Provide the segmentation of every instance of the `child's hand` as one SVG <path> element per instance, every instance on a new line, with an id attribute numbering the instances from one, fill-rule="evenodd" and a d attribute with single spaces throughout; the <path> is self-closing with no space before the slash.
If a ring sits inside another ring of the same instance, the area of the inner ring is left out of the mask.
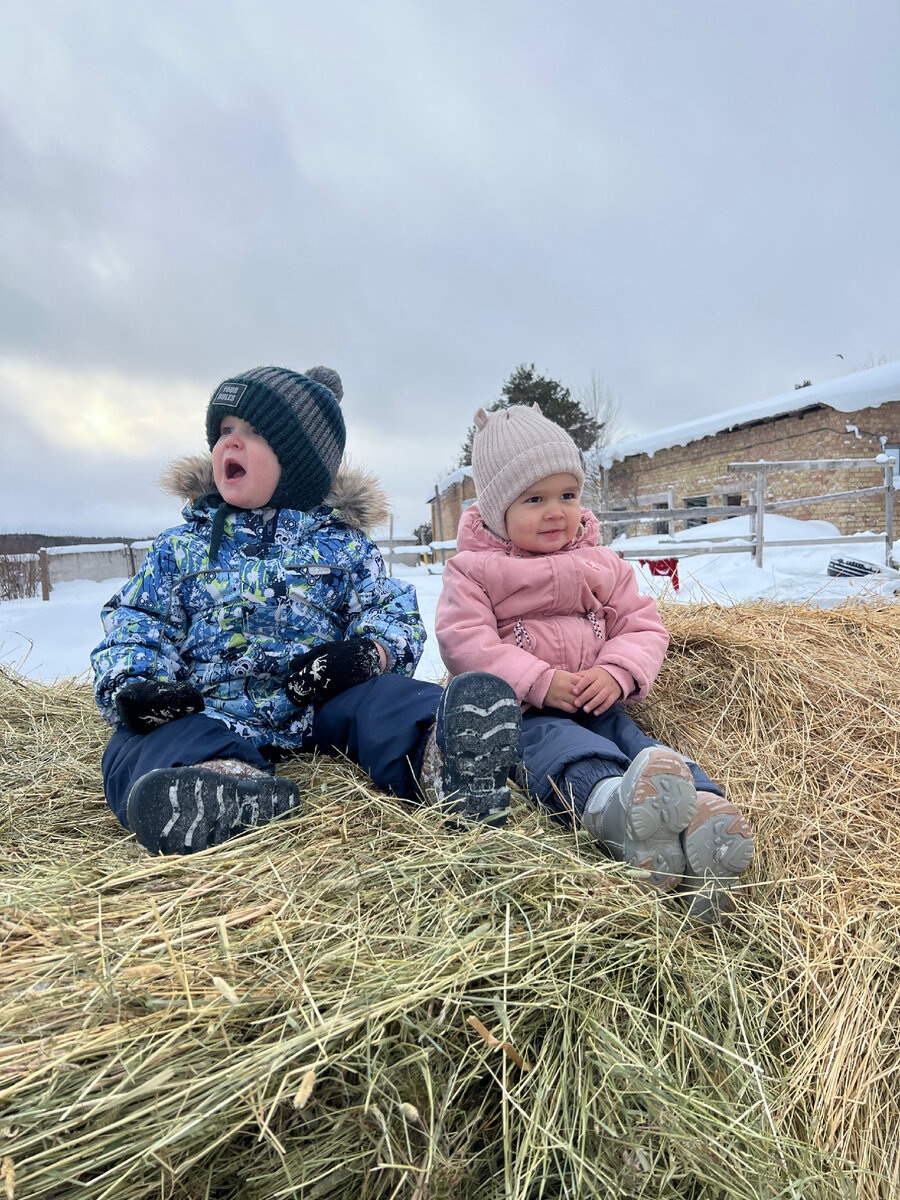
<path id="1" fill-rule="evenodd" d="M 575 695 L 574 687 L 580 676 L 564 670 L 556 670 L 552 676 L 551 683 L 544 701 L 544 706 L 556 708 L 566 712 L 574 713 L 578 707 Z"/>
<path id="2" fill-rule="evenodd" d="M 115 706 L 119 719 L 135 733 L 146 734 L 166 723 L 204 711 L 204 701 L 200 692 L 190 684 L 170 681 L 144 680 L 134 680 L 123 687 L 115 697 Z"/>
<path id="3" fill-rule="evenodd" d="M 347 689 L 382 673 L 386 660 L 383 648 L 370 639 L 354 637 L 343 641 L 327 643 L 311 650 L 308 654 L 294 658 L 290 664 L 291 670 L 285 681 L 284 688 L 289 700 L 298 707 L 325 702 Z"/>
<path id="4" fill-rule="evenodd" d="M 596 666 L 575 676 L 574 693 L 574 704 L 588 713 L 600 714 L 605 711 L 623 696 L 622 688 L 608 672 L 600 666 Z"/>

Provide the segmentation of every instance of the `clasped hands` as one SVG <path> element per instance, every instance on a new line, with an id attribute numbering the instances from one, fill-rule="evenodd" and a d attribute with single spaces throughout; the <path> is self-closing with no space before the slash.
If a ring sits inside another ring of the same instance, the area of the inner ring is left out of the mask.
<path id="1" fill-rule="evenodd" d="M 560 670 L 554 672 L 544 703 L 544 707 L 552 707 L 572 714 L 580 709 L 587 713 L 598 715 L 612 706 L 623 694 L 621 686 L 602 666 L 595 666 L 588 670 L 576 673 Z"/>

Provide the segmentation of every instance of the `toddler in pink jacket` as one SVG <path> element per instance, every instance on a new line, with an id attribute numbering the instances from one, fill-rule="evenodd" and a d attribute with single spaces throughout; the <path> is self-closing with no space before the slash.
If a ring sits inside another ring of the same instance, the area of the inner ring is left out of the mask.
<path id="1" fill-rule="evenodd" d="M 479 669 L 501 677 L 513 688 L 524 710 L 519 765 L 520 782 L 560 819 L 581 822 L 613 858 L 649 872 L 649 881 L 661 890 L 687 892 L 694 914 L 712 920 L 733 907 L 728 892 L 753 857 L 751 831 L 740 812 L 697 765 L 642 733 L 624 707 L 645 697 L 658 673 L 669 642 L 653 598 L 639 594 L 632 568 L 599 543 L 599 522 L 580 502 L 584 474 L 581 455 L 570 436 L 533 406 L 476 413 L 472 465 L 478 501 L 462 514 L 457 537 L 458 552 L 445 567 L 435 626 L 442 657 L 452 675 Z"/>

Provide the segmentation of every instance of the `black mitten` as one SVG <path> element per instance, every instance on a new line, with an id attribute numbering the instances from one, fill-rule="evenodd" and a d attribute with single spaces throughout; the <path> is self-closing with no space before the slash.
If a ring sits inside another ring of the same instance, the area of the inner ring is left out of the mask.
<path id="1" fill-rule="evenodd" d="M 321 703 L 332 698 L 340 693 L 381 673 L 381 660 L 375 643 L 367 638 L 354 637 L 343 641 L 327 643 L 304 656 L 295 657 L 290 664 L 290 673 L 285 682 L 285 692 L 292 703 L 300 708 L 312 703 Z"/>
<path id="2" fill-rule="evenodd" d="M 203 711 L 204 701 L 200 692 L 192 684 L 151 680 L 135 680 L 122 688 L 115 698 L 115 706 L 120 720 L 135 733 L 145 734 L 168 722 Z"/>

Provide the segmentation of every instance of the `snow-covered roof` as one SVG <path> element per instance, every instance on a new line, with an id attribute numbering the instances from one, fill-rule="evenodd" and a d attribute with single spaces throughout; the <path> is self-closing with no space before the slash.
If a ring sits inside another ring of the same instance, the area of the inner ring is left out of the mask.
<path id="1" fill-rule="evenodd" d="M 466 478 L 472 476 L 472 470 L 471 466 L 464 466 L 457 469 L 438 482 L 437 487 L 440 494 L 442 494 L 450 487 L 455 484 L 460 483 Z M 429 501 L 433 499 L 432 495 L 429 499 Z"/>
<path id="2" fill-rule="evenodd" d="M 825 405 L 841 412 L 849 413 L 900 399 L 900 360 L 776 396 L 760 402 L 727 410 L 617 442 L 605 447 L 600 454 L 601 465 L 607 467 L 630 456 L 644 454 L 652 457 L 657 450 L 686 445 L 702 438 L 749 423 L 802 410 L 814 405 Z"/>
<path id="3" fill-rule="evenodd" d="M 377 545 L 386 544 L 390 538 L 390 523 L 386 523 L 367 530 L 369 538 Z M 413 544 L 418 540 L 413 532 L 408 531 L 396 525 L 393 534 L 394 545 L 404 542 Z"/>
<path id="4" fill-rule="evenodd" d="M 116 552 L 124 551 L 127 546 L 123 543 L 86 543 L 73 545 L 46 547 L 47 556 L 59 556 L 89 553 Z"/>

